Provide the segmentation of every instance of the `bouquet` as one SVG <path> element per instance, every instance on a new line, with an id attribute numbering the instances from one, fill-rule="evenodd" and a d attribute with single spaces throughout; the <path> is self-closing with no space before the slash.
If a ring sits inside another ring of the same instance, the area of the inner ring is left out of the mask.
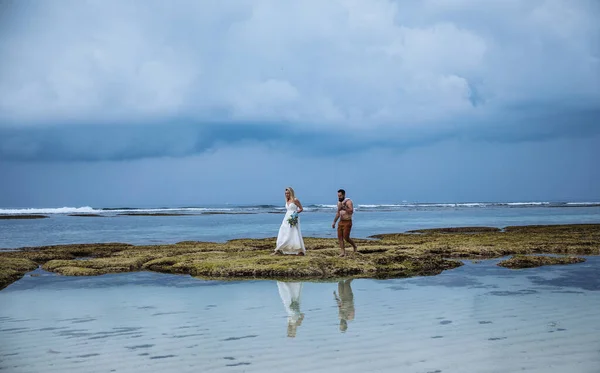
<path id="1" fill-rule="evenodd" d="M 295 212 L 290 215 L 290 216 L 287 220 L 288 224 L 289 222 L 290 227 L 293 227 L 297 225 L 298 221 L 298 214 L 299 213 Z"/>

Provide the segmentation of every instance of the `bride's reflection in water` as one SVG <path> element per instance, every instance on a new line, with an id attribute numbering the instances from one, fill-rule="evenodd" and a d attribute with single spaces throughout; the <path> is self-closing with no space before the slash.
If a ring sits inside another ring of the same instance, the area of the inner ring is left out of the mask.
<path id="1" fill-rule="evenodd" d="M 288 316 L 288 324 L 287 333 L 288 337 L 295 337 L 297 327 L 301 325 L 305 314 L 300 311 L 300 300 L 303 283 L 299 282 L 285 282 L 277 281 L 280 296 L 287 312 Z"/>
<path id="2" fill-rule="evenodd" d="M 347 280 L 341 281 L 338 282 L 338 295 L 334 290 L 334 296 L 338 306 L 340 323 L 339 327 L 341 332 L 345 332 L 348 328 L 347 321 L 353 320 L 355 316 L 355 310 L 354 303 L 353 294 L 351 286 L 352 278 Z"/>

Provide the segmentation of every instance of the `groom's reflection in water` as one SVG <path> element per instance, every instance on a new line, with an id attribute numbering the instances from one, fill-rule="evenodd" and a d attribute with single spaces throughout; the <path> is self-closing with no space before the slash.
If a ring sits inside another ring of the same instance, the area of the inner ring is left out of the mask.
<path id="1" fill-rule="evenodd" d="M 351 286 L 352 278 L 347 280 L 341 281 L 338 282 L 338 295 L 334 290 L 334 296 L 338 306 L 339 312 L 340 323 L 339 327 L 341 332 L 345 332 L 348 328 L 347 321 L 354 319 L 355 315 L 355 310 L 354 303 L 353 294 Z"/>
<path id="2" fill-rule="evenodd" d="M 299 282 L 285 282 L 277 281 L 280 296 L 288 315 L 288 322 L 287 335 L 292 338 L 296 336 L 296 328 L 301 325 L 305 314 L 300 311 L 300 300 L 303 283 Z"/>

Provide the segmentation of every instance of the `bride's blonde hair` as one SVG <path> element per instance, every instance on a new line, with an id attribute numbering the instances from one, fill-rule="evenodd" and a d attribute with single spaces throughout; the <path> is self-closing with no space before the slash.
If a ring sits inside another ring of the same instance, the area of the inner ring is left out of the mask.
<path id="1" fill-rule="evenodd" d="M 295 193 L 293 188 L 292 187 L 288 187 L 284 190 L 289 191 L 290 195 L 290 200 L 293 201 L 296 199 Z"/>

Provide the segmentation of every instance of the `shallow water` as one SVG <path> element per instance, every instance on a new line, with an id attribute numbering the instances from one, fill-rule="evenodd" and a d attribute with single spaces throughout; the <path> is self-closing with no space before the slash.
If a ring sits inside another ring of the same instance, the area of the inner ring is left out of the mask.
<path id="1" fill-rule="evenodd" d="M 93 277 L 64 277 L 37 270 L 0 292 L 0 369 L 11 372 L 361 372 L 547 372 L 597 373 L 600 366 L 600 257 L 589 257 L 586 263 L 519 270 L 512 270 L 496 266 L 497 260 L 470 263 L 437 276 L 387 280 L 357 280 L 342 282 L 279 283 L 275 281 L 216 282 L 198 280 L 191 277 L 144 272 Z"/>

